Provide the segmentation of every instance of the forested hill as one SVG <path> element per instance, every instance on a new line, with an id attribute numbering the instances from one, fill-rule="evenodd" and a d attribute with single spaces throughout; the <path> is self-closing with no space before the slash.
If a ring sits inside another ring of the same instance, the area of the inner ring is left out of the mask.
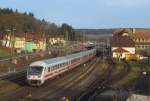
<path id="1" fill-rule="evenodd" d="M 101 34 L 112 34 L 112 29 L 76 29 L 76 31 L 84 34 L 96 34 L 94 35 Z"/>
<path id="2" fill-rule="evenodd" d="M 15 28 L 16 29 L 15 32 L 35 32 L 40 31 L 50 34 L 63 34 L 67 31 L 70 35 L 71 34 L 73 33 L 73 29 L 70 25 L 66 24 L 62 24 L 62 26 L 58 26 L 54 23 L 50 23 L 46 21 L 43 19 L 44 20 L 40 20 L 36 18 L 35 18 L 33 13 L 19 13 L 18 10 L 15 10 L 15 11 L 11 9 L 7 8 L 6 8 L 1 9 L 0 7 L 0 33 L 7 33 L 9 29 L 10 30 L 11 30 Z"/>
<path id="3" fill-rule="evenodd" d="M 7 9 L 9 8 L 5 9 L 0 9 L 0 31 L 3 32 L 4 32 L 13 28 L 15 28 L 17 32 L 33 31 L 35 31 L 39 29 L 40 27 L 40 25 L 41 21 L 36 19 L 36 17 L 35 19 L 33 13 L 28 13 L 30 14 L 25 13 L 21 14 L 22 13 L 18 13 L 17 9 L 15 12 L 11 9 Z"/>

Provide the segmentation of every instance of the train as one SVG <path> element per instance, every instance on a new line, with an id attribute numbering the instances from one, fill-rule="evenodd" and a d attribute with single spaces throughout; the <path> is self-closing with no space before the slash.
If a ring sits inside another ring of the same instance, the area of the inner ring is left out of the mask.
<path id="1" fill-rule="evenodd" d="M 59 75 L 78 66 L 81 64 L 82 64 L 95 57 L 96 53 L 96 49 L 90 49 L 92 50 L 88 50 L 77 53 L 74 53 L 69 55 L 58 57 L 53 58 L 45 60 L 37 61 L 34 62 L 29 65 L 27 69 L 27 83 L 32 86 L 40 86 L 47 80 L 54 77 Z"/>

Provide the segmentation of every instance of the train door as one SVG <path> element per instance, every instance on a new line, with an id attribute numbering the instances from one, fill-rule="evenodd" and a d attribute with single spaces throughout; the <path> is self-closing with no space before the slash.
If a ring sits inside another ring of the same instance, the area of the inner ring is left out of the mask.
<path id="1" fill-rule="evenodd" d="M 42 78 L 43 82 L 42 80 L 43 84 L 45 80 L 45 76 L 46 76 L 48 72 L 48 68 L 44 67 L 43 72 L 43 78 L 42 76 L 43 80 Z"/>

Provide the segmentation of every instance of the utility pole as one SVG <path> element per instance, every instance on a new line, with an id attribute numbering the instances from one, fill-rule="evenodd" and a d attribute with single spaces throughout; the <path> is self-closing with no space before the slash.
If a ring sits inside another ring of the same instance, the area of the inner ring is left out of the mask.
<path id="1" fill-rule="evenodd" d="M 15 41 L 14 37 L 16 36 L 14 36 L 16 29 L 14 28 L 12 28 L 12 56 L 13 56 L 15 52 L 14 51 L 14 47 Z"/>
<path id="2" fill-rule="evenodd" d="M 14 45 L 15 41 L 14 38 L 14 34 L 16 30 L 16 29 L 11 26 L 8 30 L 7 28 L 6 30 L 10 35 L 10 44 L 11 52 L 11 56 L 15 55 L 14 54 Z"/>
<path id="3" fill-rule="evenodd" d="M 68 49 L 69 45 L 69 44 L 68 40 L 69 42 L 68 31 L 66 31 L 65 34 L 65 42 L 66 40 L 65 47 L 65 54 L 68 54 L 69 47 Z"/>

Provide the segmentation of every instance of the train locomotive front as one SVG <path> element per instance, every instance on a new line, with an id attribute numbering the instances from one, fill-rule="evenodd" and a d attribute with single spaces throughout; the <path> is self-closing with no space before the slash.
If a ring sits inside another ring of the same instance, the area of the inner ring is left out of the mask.
<path id="1" fill-rule="evenodd" d="M 27 72 L 27 81 L 29 85 L 38 86 L 42 85 L 44 82 L 43 76 L 44 74 L 44 68 L 45 70 L 44 65 L 41 64 L 43 63 L 37 62 L 36 62 L 30 65 L 29 66 Z"/>

